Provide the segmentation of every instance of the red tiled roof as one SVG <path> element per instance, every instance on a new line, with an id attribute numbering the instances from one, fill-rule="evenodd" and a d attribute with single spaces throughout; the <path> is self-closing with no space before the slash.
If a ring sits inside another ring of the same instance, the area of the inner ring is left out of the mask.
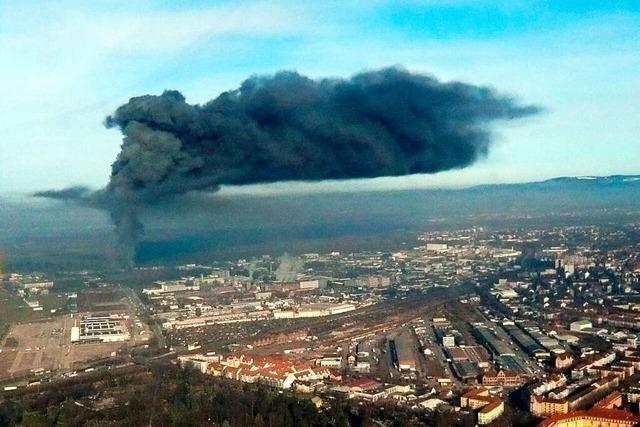
<path id="1" fill-rule="evenodd" d="M 605 397 L 597 403 L 594 407 L 599 408 L 605 407 L 605 408 L 610 406 L 614 403 L 613 402 L 621 398 L 622 394 L 618 391 L 614 391 L 614 392 Z"/>
<path id="2" fill-rule="evenodd" d="M 485 414 L 490 412 L 495 409 L 501 405 L 502 405 L 503 401 L 499 399 L 493 399 L 492 402 L 482 408 L 479 412 Z"/>
<path id="3" fill-rule="evenodd" d="M 475 398 L 479 396 L 488 394 L 488 389 L 484 387 L 479 387 L 470 390 L 461 397 L 470 398 Z"/>
<path id="4" fill-rule="evenodd" d="M 379 382 L 366 378 L 358 378 L 360 379 L 355 379 L 351 380 L 348 384 L 350 388 L 360 388 L 364 390 L 367 389 L 372 389 L 377 387 L 381 384 Z"/>
<path id="5" fill-rule="evenodd" d="M 636 423 L 640 422 L 640 416 L 637 416 L 627 411 L 615 409 L 597 408 L 593 408 L 589 410 L 568 412 L 567 414 L 561 414 L 550 417 L 539 424 L 538 427 L 550 427 L 555 426 L 558 422 L 575 418 L 598 418 L 616 421 L 627 421 L 631 423 Z"/>

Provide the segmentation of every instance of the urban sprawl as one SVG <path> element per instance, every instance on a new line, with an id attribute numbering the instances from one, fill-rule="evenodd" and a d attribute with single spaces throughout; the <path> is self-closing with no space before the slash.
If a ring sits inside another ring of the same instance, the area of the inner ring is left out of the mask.
<path id="1" fill-rule="evenodd" d="M 541 426 L 630 426 L 640 424 L 640 228 L 631 226 L 620 229 L 607 226 L 568 226 L 495 231 L 479 228 L 419 234 L 417 243 L 388 252 L 309 253 L 170 267 L 147 266 L 134 269 L 142 277 L 156 277 L 140 286 L 130 286 L 88 271 L 67 273 L 82 280 L 82 288 L 67 291 L 59 286 L 59 276 L 34 272 L 4 272 L 1 308 L 15 317 L 1 332 L 0 375 L 3 396 L 107 369 L 115 371 L 144 363 L 142 354 L 200 372 L 244 383 L 256 383 L 309 397 L 321 411 L 337 396 L 374 405 L 394 405 L 425 414 L 446 413 L 453 418 L 470 417 L 479 425 L 491 425 L 518 411 L 526 411 Z"/>

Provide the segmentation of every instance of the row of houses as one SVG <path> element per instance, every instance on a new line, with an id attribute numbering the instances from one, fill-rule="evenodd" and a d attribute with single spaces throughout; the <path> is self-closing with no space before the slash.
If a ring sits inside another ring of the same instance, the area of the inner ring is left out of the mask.
<path id="1" fill-rule="evenodd" d="M 294 389 L 301 392 L 310 393 L 330 387 L 332 391 L 343 394 L 350 398 L 373 402 L 383 399 L 393 399 L 399 401 L 416 401 L 423 400 L 435 392 L 434 390 L 426 396 L 414 396 L 412 385 L 389 385 L 367 378 L 360 378 L 352 379 L 345 383 L 339 383 L 342 379 L 341 375 L 335 371 L 322 366 L 318 363 L 313 364 L 309 361 L 277 356 L 260 357 L 241 355 L 224 358 L 218 355 L 194 355 L 180 356 L 178 359 L 182 367 L 188 366 L 206 374 L 230 379 L 247 383 L 261 383 L 279 389 Z M 337 384 L 332 387 L 329 383 Z"/>
<path id="2" fill-rule="evenodd" d="M 596 402 L 601 399 L 615 389 L 619 384 L 619 378 L 615 376 L 611 376 L 594 381 L 587 380 L 571 385 L 564 385 L 546 394 L 542 395 L 532 394 L 530 402 L 530 411 L 535 415 L 541 417 L 547 417 L 559 414 L 566 414 L 572 411 L 585 409 Z"/>
<path id="3" fill-rule="evenodd" d="M 636 426 L 640 421 L 640 417 L 630 412 L 623 410 L 594 407 L 588 410 L 573 411 L 566 414 L 559 414 L 549 418 L 540 423 L 537 427 L 629 427 Z"/>
<path id="4" fill-rule="evenodd" d="M 184 356 L 180 358 L 181 365 L 198 365 L 201 371 L 210 375 L 227 378 L 247 383 L 263 383 L 276 388 L 289 389 L 296 383 L 306 383 L 308 384 L 333 377 L 331 371 L 326 368 L 315 366 L 308 362 L 276 356 L 262 357 L 253 357 L 244 355 L 230 356 L 225 359 L 219 357 L 207 360 L 202 355 L 196 356 Z"/>
<path id="5" fill-rule="evenodd" d="M 413 386 L 409 385 L 387 385 L 375 380 L 367 378 L 355 378 L 344 384 L 337 385 L 331 388 L 332 391 L 343 394 L 352 399 L 356 399 L 373 402 L 385 399 L 393 399 L 401 401 L 413 401 L 427 396 L 420 397 L 413 395 Z"/>
<path id="6" fill-rule="evenodd" d="M 489 389 L 484 387 L 479 387 L 471 390 L 461 396 L 460 405 L 463 408 L 468 408 L 473 410 L 477 410 L 477 421 L 479 425 L 486 425 L 492 422 L 501 416 L 504 411 L 504 401 L 498 397 L 491 395 Z"/>
<path id="7" fill-rule="evenodd" d="M 527 381 L 527 377 L 522 375 L 518 373 L 505 370 L 500 370 L 496 373 L 486 372 L 482 377 L 482 385 L 492 386 L 513 387 L 517 387 L 523 384 Z"/>

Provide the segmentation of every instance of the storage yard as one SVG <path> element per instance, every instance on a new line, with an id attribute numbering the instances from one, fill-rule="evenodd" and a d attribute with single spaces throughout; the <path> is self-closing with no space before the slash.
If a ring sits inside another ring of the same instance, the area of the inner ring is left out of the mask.
<path id="1" fill-rule="evenodd" d="M 70 314 L 51 321 L 15 325 L 11 328 L 10 333 L 2 344 L 2 351 L 0 355 L 0 378 L 14 377 L 34 373 L 44 373 L 48 371 L 73 369 L 77 364 L 89 360 L 107 357 L 113 352 L 122 347 L 122 343 L 106 343 L 89 344 L 81 346 L 72 345 L 70 339 L 71 329 L 74 319 Z M 9 337 L 18 337 L 16 347 L 9 348 L 4 344 Z"/>
<path id="2" fill-rule="evenodd" d="M 78 306 L 82 309 L 94 309 L 96 312 L 69 313 L 38 321 L 13 324 L 0 344 L 0 379 L 12 378 L 36 374 L 41 375 L 56 371 L 70 371 L 81 367 L 87 362 L 109 357 L 123 349 L 145 344 L 152 337 L 149 328 L 138 320 L 134 314 L 132 297 L 124 290 L 108 288 L 83 292 L 78 297 Z M 119 314 L 107 313 L 107 309 L 115 309 Z"/>

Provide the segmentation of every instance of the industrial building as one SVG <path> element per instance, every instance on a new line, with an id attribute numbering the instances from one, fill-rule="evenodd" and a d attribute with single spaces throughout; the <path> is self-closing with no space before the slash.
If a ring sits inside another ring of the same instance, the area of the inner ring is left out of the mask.
<path id="1" fill-rule="evenodd" d="M 416 371 L 416 360 L 414 354 L 414 350 L 415 340 L 411 333 L 407 331 L 403 331 L 397 338 L 389 342 L 393 361 L 399 371 Z"/>
<path id="2" fill-rule="evenodd" d="M 512 322 L 504 322 L 502 325 L 503 328 L 525 352 L 529 355 L 538 359 L 550 358 L 550 353 L 539 344 L 527 333 L 517 326 Z"/>
<path id="3" fill-rule="evenodd" d="M 27 290 L 31 292 L 44 292 L 50 290 L 54 285 L 54 281 L 39 281 L 37 282 L 31 282 L 23 283 L 19 286 L 24 290 Z"/>
<path id="4" fill-rule="evenodd" d="M 479 341 L 480 342 L 488 347 L 494 355 L 499 356 L 507 356 L 505 355 L 515 356 L 514 350 L 508 345 L 495 335 L 495 333 L 485 326 L 476 326 L 474 330 Z"/>
<path id="5" fill-rule="evenodd" d="M 340 314 L 357 309 L 355 305 L 346 303 L 342 304 L 318 303 L 310 303 L 298 307 L 297 311 L 291 310 L 283 310 L 273 311 L 273 317 L 276 319 L 295 318 L 318 317 Z"/>
<path id="6" fill-rule="evenodd" d="M 117 342 L 129 340 L 130 336 L 125 323 L 125 320 L 118 316 L 85 316 L 71 328 L 71 343 L 78 343 L 103 342 Z"/>

